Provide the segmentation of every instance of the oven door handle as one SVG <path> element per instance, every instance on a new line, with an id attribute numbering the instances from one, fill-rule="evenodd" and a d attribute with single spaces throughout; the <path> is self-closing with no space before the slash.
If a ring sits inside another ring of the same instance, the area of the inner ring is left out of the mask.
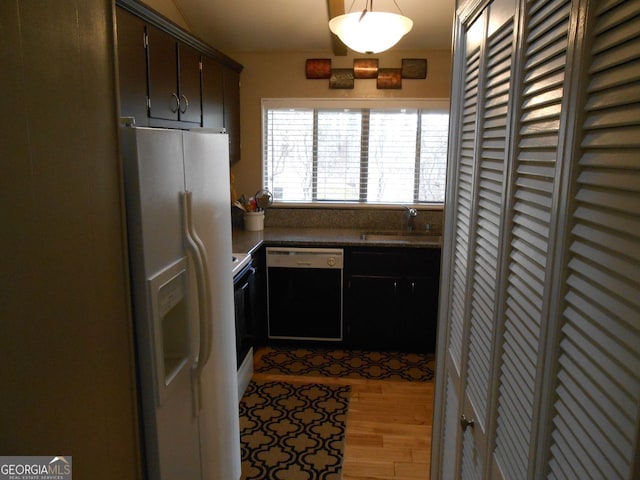
<path id="1" fill-rule="evenodd" d="M 249 287 L 251 278 L 255 275 L 256 270 L 252 267 L 250 267 L 245 276 L 242 280 L 242 285 L 241 289 L 244 290 Z"/>

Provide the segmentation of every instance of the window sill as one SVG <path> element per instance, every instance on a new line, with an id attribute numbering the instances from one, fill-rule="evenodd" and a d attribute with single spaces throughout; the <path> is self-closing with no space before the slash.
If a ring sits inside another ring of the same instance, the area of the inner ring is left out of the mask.
<path id="1" fill-rule="evenodd" d="M 402 210 L 408 207 L 415 208 L 419 210 L 440 211 L 444 209 L 444 203 L 426 203 L 414 204 L 410 203 L 404 204 L 375 204 L 353 203 L 333 203 L 329 202 L 315 203 L 275 202 L 268 208 L 285 209 L 316 209 L 320 210 L 329 209 L 338 209 L 349 210 L 353 209 L 372 210 Z"/>

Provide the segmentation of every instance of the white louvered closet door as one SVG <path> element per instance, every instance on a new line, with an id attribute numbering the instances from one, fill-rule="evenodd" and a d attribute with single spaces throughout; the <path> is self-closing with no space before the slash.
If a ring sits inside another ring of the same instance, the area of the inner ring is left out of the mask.
<path id="1" fill-rule="evenodd" d="M 576 478 L 640 479 L 638 451 L 640 412 L 640 32 L 640 0 L 624 1 L 609 0 L 589 3 L 587 45 L 592 54 L 586 56 L 588 77 L 578 140 L 580 147 L 571 163 L 573 170 L 569 192 L 574 192 L 570 205 L 564 280 L 566 286 L 559 311 L 560 315 L 556 386 L 553 407 L 551 438 L 543 442 L 550 447 L 549 478 L 558 479 Z"/>
<path id="2" fill-rule="evenodd" d="M 462 455 L 462 478 L 474 478 L 480 476 L 486 467 L 489 443 L 487 433 L 493 407 L 491 392 L 491 382 L 494 360 L 496 315 L 499 259 L 501 254 L 501 233 L 503 221 L 504 177 L 506 168 L 510 81 L 513 75 L 515 0 L 494 0 L 485 11 L 487 29 L 483 49 L 477 134 L 477 154 L 474 161 L 474 188 L 468 260 L 469 264 L 465 329 L 465 361 L 463 365 L 463 386 L 464 390 L 462 412 L 463 417 L 474 422 L 473 427 L 464 429 Z"/>
<path id="3" fill-rule="evenodd" d="M 513 62 L 515 0 L 496 0 L 489 3 L 480 15 L 470 14 L 470 24 L 465 27 L 464 86 L 458 112 L 461 133 L 454 139 L 457 162 L 454 169 L 455 193 L 450 196 L 456 206 L 451 230 L 453 241 L 450 264 L 449 289 L 447 293 L 448 342 L 446 360 L 447 370 L 444 451 L 442 478 L 480 478 L 486 465 L 482 460 L 488 447 L 486 435 L 489 412 L 489 396 L 496 300 L 495 296 L 500 233 L 502 218 L 500 206 L 503 196 L 510 80 Z M 462 428 L 461 415 L 474 422 L 472 427 Z M 451 446 L 461 453 L 450 458 Z"/>
<path id="4" fill-rule="evenodd" d="M 432 479 L 640 479 L 640 0 L 518 0 L 514 23 L 498 13 L 506 1 L 459 0 L 456 21 L 447 200 L 444 238 L 432 468 Z M 463 429 L 459 416 L 474 420 L 474 426 Z M 504 62 L 514 65 L 506 77 Z"/>
<path id="5" fill-rule="evenodd" d="M 522 45 L 522 91 L 519 98 L 520 110 L 515 135 L 516 149 L 512 164 L 513 171 L 507 208 L 510 226 L 505 260 L 506 270 L 502 309 L 504 320 L 500 363 L 495 448 L 493 457 L 494 469 L 508 479 L 525 479 L 530 466 L 531 442 L 535 426 L 534 420 L 537 384 L 542 360 L 541 332 L 547 315 L 544 309 L 545 288 L 548 272 L 549 237 L 552 231 L 552 212 L 554 199 L 559 131 L 564 92 L 563 88 L 567 58 L 571 4 L 569 0 L 532 0 L 526 2 L 524 41 Z"/>
<path id="6" fill-rule="evenodd" d="M 457 23 L 460 46 L 455 72 L 461 78 L 457 84 L 459 88 L 452 96 L 452 108 L 449 149 L 459 161 L 449 163 L 448 170 L 447 204 L 452 206 L 449 214 L 451 219 L 446 225 L 445 237 L 451 239 L 444 245 L 442 256 L 446 273 L 442 278 L 439 318 L 447 318 L 446 322 L 440 321 L 439 336 L 445 339 L 438 353 L 439 385 L 436 392 L 443 398 L 436 404 L 442 409 L 435 415 L 443 421 L 434 425 L 439 442 L 435 442 L 441 456 L 437 469 L 436 478 L 457 478 L 460 473 L 460 458 L 461 432 L 459 425 L 462 388 L 462 376 L 464 341 L 469 242 L 471 211 L 473 200 L 473 172 L 476 148 L 477 110 L 480 67 L 481 40 L 485 27 L 484 16 L 476 20 L 470 19 L 469 24 Z"/>

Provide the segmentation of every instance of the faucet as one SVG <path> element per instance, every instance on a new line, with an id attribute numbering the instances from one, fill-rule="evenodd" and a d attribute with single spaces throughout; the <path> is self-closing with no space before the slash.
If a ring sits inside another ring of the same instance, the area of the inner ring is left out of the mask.
<path id="1" fill-rule="evenodd" d="M 405 207 L 407 210 L 407 230 L 409 231 L 413 231 L 415 227 L 415 218 L 416 218 L 418 214 L 418 210 L 416 208 L 410 207 Z"/>

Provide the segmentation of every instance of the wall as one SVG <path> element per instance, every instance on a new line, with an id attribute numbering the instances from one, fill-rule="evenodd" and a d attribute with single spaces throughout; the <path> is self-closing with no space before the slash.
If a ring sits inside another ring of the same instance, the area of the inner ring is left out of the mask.
<path id="1" fill-rule="evenodd" d="M 113 44 L 112 0 L 87 0 L 80 2 L 45 2 L 33 0 L 0 1 L 0 59 L 3 66 L 0 84 L 6 95 L 0 130 L 0 156 L 3 165 L 0 180 L 1 251 L 0 270 L 0 350 L 2 356 L 0 410 L 0 451 L 4 455 L 72 455 L 74 479 L 140 479 L 134 371 L 121 202 L 121 181 L 118 154 L 116 92 Z"/>
<path id="2" fill-rule="evenodd" d="M 185 19 L 173 0 L 146 0 L 141 2 L 175 23 L 185 30 L 190 32 L 190 28 Z"/>
<path id="3" fill-rule="evenodd" d="M 250 196 L 261 187 L 262 157 L 261 124 L 261 99 L 282 97 L 295 98 L 449 98 L 451 78 L 451 59 L 449 50 L 396 51 L 392 50 L 374 56 L 379 59 L 379 67 L 401 67 L 401 58 L 428 58 L 428 71 L 427 78 L 423 80 L 403 80 L 402 90 L 378 90 L 374 79 L 370 80 L 366 79 L 355 80 L 354 90 L 345 90 L 329 89 L 327 80 L 309 80 L 305 78 L 305 63 L 307 58 L 331 58 L 333 68 L 352 68 L 354 55 L 335 57 L 329 52 L 297 52 L 293 53 L 235 52 L 227 53 L 244 66 L 241 76 L 241 135 L 242 147 L 241 160 L 232 166 L 232 172 L 235 176 L 235 187 L 238 194 L 245 193 Z M 363 57 L 360 53 L 355 58 Z"/>

